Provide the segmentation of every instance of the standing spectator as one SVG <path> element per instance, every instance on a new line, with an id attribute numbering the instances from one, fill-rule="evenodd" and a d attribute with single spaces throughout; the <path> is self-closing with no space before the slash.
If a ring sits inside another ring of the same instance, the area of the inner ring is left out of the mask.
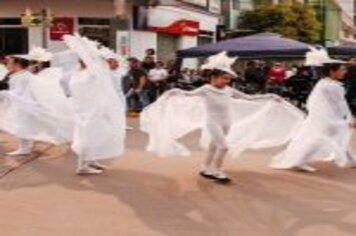
<path id="1" fill-rule="evenodd" d="M 286 79 L 287 73 L 285 68 L 281 63 L 277 62 L 278 63 L 274 63 L 274 64 L 270 70 L 269 70 L 268 74 L 268 78 L 271 83 L 278 84 L 282 84 Z"/>
<path id="2" fill-rule="evenodd" d="M 175 88 L 177 85 L 179 77 L 180 76 L 178 71 L 177 70 L 176 61 L 174 60 L 169 60 L 166 65 L 167 70 L 168 74 L 168 77 L 166 81 L 167 83 L 167 89 Z"/>
<path id="3" fill-rule="evenodd" d="M 145 53 L 146 57 L 148 56 L 155 57 L 156 55 L 156 53 L 154 49 L 152 48 L 148 48 L 150 49 L 146 49 Z"/>
<path id="4" fill-rule="evenodd" d="M 154 100 L 165 91 L 166 80 L 168 76 L 168 72 L 167 71 L 164 67 L 164 63 L 160 61 L 158 61 L 155 68 L 150 70 L 148 75 L 149 79 L 152 84 L 152 88 L 153 90 L 152 92 L 153 96 L 153 100 Z"/>
<path id="5" fill-rule="evenodd" d="M 142 68 L 146 70 L 147 73 L 151 70 L 155 68 L 156 66 L 155 60 L 153 56 L 146 56 L 143 62 L 142 63 Z"/>
<path id="6" fill-rule="evenodd" d="M 247 64 L 247 66 L 244 76 L 246 83 L 250 84 L 258 91 L 260 91 L 264 89 L 265 81 L 265 73 L 261 63 L 260 63 L 252 61 Z"/>
<path id="7" fill-rule="evenodd" d="M 191 83 L 191 79 L 189 68 L 183 68 L 181 72 L 181 78 L 183 83 L 191 84 L 189 83 Z"/>
<path id="8" fill-rule="evenodd" d="M 149 80 L 152 82 L 156 82 L 165 80 L 167 78 L 168 74 L 167 70 L 164 67 L 164 63 L 160 61 L 159 60 L 156 64 L 156 67 L 150 70 L 149 73 Z"/>
<path id="9" fill-rule="evenodd" d="M 347 93 L 346 94 L 346 98 L 349 105 L 354 115 L 356 115 L 356 59 L 352 59 L 349 66 L 347 72 L 345 76 L 345 85 Z"/>
<path id="10" fill-rule="evenodd" d="M 124 86 L 127 93 L 128 104 L 129 112 L 137 113 L 150 104 L 151 100 L 149 94 L 149 83 L 148 79 L 147 74 L 144 69 L 140 65 L 140 61 L 136 58 L 129 58 L 129 69 L 128 73 L 125 78 L 125 84 Z"/>

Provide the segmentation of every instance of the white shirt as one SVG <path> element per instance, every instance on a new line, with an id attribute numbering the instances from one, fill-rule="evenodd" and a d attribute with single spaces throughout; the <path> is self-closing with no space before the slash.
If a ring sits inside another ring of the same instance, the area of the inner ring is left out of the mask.
<path id="1" fill-rule="evenodd" d="M 164 68 L 159 69 L 155 68 L 156 69 L 151 69 L 149 72 L 149 80 L 153 82 L 156 82 L 164 80 L 168 77 L 168 73 L 167 70 L 163 69 Z"/>
<path id="2" fill-rule="evenodd" d="M 3 80 L 8 73 L 8 71 L 6 67 L 2 64 L 0 64 L 0 81 Z"/>

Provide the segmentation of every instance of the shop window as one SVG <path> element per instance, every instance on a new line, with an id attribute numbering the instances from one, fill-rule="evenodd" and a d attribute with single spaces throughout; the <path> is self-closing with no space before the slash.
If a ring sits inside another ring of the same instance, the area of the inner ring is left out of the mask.
<path id="1" fill-rule="evenodd" d="M 110 47 L 110 28 L 108 27 L 79 27 L 79 33 L 82 35 L 87 37 L 91 39 L 99 42 L 106 46 Z"/>
<path id="2" fill-rule="evenodd" d="M 0 28 L 0 53 L 2 53 L 6 55 L 19 54 L 27 53 L 28 49 L 28 30 L 27 28 L 23 28 L 17 27 L 15 28 L 7 27 L 5 28 Z"/>
<path id="3" fill-rule="evenodd" d="M 21 25 L 21 19 L 19 18 L 0 18 L 0 25 L 5 25 L 9 26 L 14 25 Z"/>
<path id="4" fill-rule="evenodd" d="M 90 18 L 80 17 L 82 18 L 78 18 L 79 29 L 79 33 L 93 40 L 95 40 L 101 43 L 106 46 L 111 46 L 110 25 L 110 19 L 108 18 Z"/>
<path id="5" fill-rule="evenodd" d="M 83 25 L 90 26 L 88 25 L 95 26 L 109 26 L 110 24 L 110 19 L 106 18 L 78 18 L 78 21 L 79 25 Z"/>

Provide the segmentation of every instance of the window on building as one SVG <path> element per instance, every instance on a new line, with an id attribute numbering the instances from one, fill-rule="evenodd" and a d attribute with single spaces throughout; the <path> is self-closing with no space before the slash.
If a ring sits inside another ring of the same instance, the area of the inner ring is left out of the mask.
<path id="1" fill-rule="evenodd" d="M 240 0 L 232 0 L 232 9 L 235 10 L 240 10 L 241 6 L 240 7 L 241 3 Z"/>
<path id="2" fill-rule="evenodd" d="M 106 46 L 110 46 L 111 44 L 110 23 L 110 19 L 106 18 L 85 18 L 81 17 L 83 18 L 78 18 L 79 28 L 79 33 L 89 38 L 97 41 L 101 43 Z"/>
<path id="3" fill-rule="evenodd" d="M 110 19 L 106 18 L 86 18 L 80 17 L 82 18 L 78 18 L 78 21 L 79 25 L 83 25 L 90 26 L 88 25 L 97 26 L 109 26 L 110 24 Z"/>
<path id="4" fill-rule="evenodd" d="M 21 19 L 19 18 L 0 18 L 0 25 L 21 25 Z"/>

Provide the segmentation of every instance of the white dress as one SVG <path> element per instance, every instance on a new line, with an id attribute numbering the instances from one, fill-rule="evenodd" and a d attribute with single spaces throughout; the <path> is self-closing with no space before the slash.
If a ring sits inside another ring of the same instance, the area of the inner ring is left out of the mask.
<path id="1" fill-rule="evenodd" d="M 350 152 L 350 142 L 352 134 L 352 130 L 350 126 L 353 118 L 345 99 L 345 90 L 340 82 L 327 78 L 319 81 L 310 96 L 307 103 L 308 115 L 303 124 L 302 128 L 298 131 L 293 139 L 288 146 L 285 151 L 276 156 L 271 164 L 271 167 L 283 169 L 297 167 L 314 161 L 325 160 L 333 161 L 340 167 L 345 167 L 356 162 L 356 157 Z"/>
<path id="2" fill-rule="evenodd" d="M 0 129 L 22 139 L 34 140 L 55 143 L 57 144 L 69 142 L 71 138 L 71 134 L 68 131 L 66 124 L 62 123 L 58 117 L 50 110 L 41 105 L 35 92 L 35 87 L 40 77 L 36 76 L 25 70 L 23 71 L 12 74 L 9 83 L 9 91 L 0 91 Z"/>
<path id="3" fill-rule="evenodd" d="M 236 157 L 247 149 L 261 148 L 281 145 L 287 142 L 303 120 L 304 114 L 293 106 L 286 102 L 276 102 L 263 96 L 251 97 L 232 88 L 218 89 L 210 85 L 206 85 L 191 92 L 186 92 L 179 90 L 172 90 L 167 92 L 153 104 L 143 111 L 141 115 L 141 130 L 149 134 L 150 139 L 147 149 L 161 156 L 180 156 L 189 155 L 189 150 L 177 141 L 178 139 L 195 130 L 199 129 L 203 130 L 201 142 L 202 146 L 206 149 L 212 141 L 218 146 L 229 149 L 230 154 Z M 255 99 L 259 100 L 250 101 L 245 99 Z"/>
<path id="4" fill-rule="evenodd" d="M 72 146 L 73 151 L 76 153 L 81 161 L 91 161 L 108 159 L 120 156 L 124 150 L 125 128 L 126 126 L 123 115 L 120 111 L 120 107 L 124 105 L 120 103 L 120 99 L 114 91 L 113 86 L 109 88 L 103 85 L 105 78 L 99 79 L 91 74 L 87 69 L 74 74 L 70 81 L 71 98 L 74 105 L 76 116 L 76 121 Z"/>

